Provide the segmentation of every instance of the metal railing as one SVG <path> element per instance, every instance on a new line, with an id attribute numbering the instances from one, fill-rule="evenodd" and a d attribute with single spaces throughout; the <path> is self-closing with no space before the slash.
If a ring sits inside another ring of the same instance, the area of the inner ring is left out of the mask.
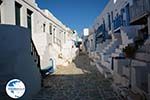
<path id="1" fill-rule="evenodd" d="M 31 54 L 33 57 L 36 64 L 39 69 L 40 69 L 40 57 L 34 44 L 33 40 L 31 38 Z"/>
<path id="2" fill-rule="evenodd" d="M 133 4 L 130 8 L 130 19 L 131 21 L 141 17 L 142 16 L 149 13 L 150 11 L 150 0 L 133 0 Z"/>

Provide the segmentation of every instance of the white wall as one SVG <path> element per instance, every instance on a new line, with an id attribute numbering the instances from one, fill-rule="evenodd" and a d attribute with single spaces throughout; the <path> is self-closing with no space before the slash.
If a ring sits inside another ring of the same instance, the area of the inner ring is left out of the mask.
<path id="1" fill-rule="evenodd" d="M 83 30 L 84 36 L 88 36 L 89 34 L 89 29 L 88 28 L 84 28 Z"/>
<path id="2" fill-rule="evenodd" d="M 19 26 L 26 27 L 27 27 L 27 9 L 31 10 L 33 12 L 32 15 L 32 35 L 33 41 L 36 45 L 37 48 L 40 53 L 41 58 L 44 58 L 41 62 L 48 62 L 49 60 L 49 58 L 47 56 L 45 59 L 46 53 L 48 51 L 50 53 L 52 49 L 48 50 L 49 47 L 47 46 L 51 45 L 49 44 L 54 45 L 50 47 L 54 49 L 54 51 L 60 51 L 55 53 L 57 54 L 56 56 L 61 52 L 62 46 L 65 42 L 65 38 L 61 38 L 64 37 L 66 37 L 64 33 L 67 32 L 67 27 L 53 15 L 50 11 L 46 10 L 43 10 L 39 8 L 35 1 L 36 0 L 3 0 L 3 2 L 1 6 L 1 19 L 3 24 L 8 24 L 15 25 L 15 1 L 21 5 L 22 5 L 21 10 L 20 8 L 21 14 L 21 25 Z M 59 40 L 61 44 L 59 45 L 58 46 L 55 42 L 54 44 L 54 35 L 53 28 L 56 28 L 56 32 L 55 37 L 56 35 L 57 40 Z M 50 35 L 49 28 L 50 23 L 52 26 L 52 35 Z M 43 24 L 45 24 L 45 33 L 43 30 Z M 36 35 L 37 36 L 46 37 L 42 39 L 39 37 L 37 39 Z M 46 47 L 44 47 L 41 45 L 39 44 L 42 44 Z M 47 64 L 44 64 L 44 65 L 41 63 L 42 65 L 40 66 L 43 66 Z M 38 49 L 38 48 L 42 48 L 43 49 Z M 47 42 L 42 42 L 45 41 Z M 44 52 L 45 54 L 43 54 Z M 50 54 L 49 56 L 51 56 Z"/>
<path id="3" fill-rule="evenodd" d="M 117 0 L 115 4 L 114 1 L 115 0 L 109 0 L 108 4 L 106 5 L 104 9 L 96 19 L 94 22 L 93 28 L 94 27 L 96 30 L 103 22 L 102 18 L 103 19 L 105 20 L 106 30 L 108 30 L 108 16 L 107 16 L 109 12 L 111 18 L 111 12 L 113 12 L 113 18 L 114 20 L 117 13 L 120 14 L 120 10 L 126 6 L 128 2 L 131 6 L 132 4 L 132 0 Z"/>

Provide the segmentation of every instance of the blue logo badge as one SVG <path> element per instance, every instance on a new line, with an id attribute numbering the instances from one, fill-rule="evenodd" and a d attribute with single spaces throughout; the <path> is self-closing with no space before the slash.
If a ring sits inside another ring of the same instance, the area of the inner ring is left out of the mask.
<path id="1" fill-rule="evenodd" d="M 8 95 L 9 96 L 12 98 L 17 99 L 23 96 L 25 92 L 25 86 L 23 82 L 21 80 L 17 79 L 13 79 L 9 81 L 6 86 L 6 92 Z"/>

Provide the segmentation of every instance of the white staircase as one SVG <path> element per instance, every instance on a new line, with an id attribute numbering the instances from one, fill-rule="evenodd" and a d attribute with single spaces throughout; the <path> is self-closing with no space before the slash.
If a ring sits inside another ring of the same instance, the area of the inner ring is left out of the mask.
<path id="1" fill-rule="evenodd" d="M 117 44 L 121 44 L 115 39 L 113 40 L 107 40 L 101 44 L 100 43 L 100 47 L 99 51 L 95 54 L 96 58 L 95 56 L 96 60 L 95 58 L 96 65 L 98 69 L 100 72 L 101 73 L 107 78 L 112 78 L 112 72 L 110 72 L 110 69 L 109 71 L 111 64 L 111 59 L 112 61 L 111 57 L 111 53 L 115 51 L 115 48 L 119 45 Z"/>
<path id="2" fill-rule="evenodd" d="M 115 51 L 116 47 L 117 49 L 120 44 L 120 41 L 116 40 L 118 39 L 113 39 L 115 40 L 111 41 L 109 45 L 108 45 L 103 49 L 103 53 L 105 53 L 109 54 Z"/>
<path id="3" fill-rule="evenodd" d="M 101 53 L 106 46 L 107 45 L 112 41 L 109 39 L 104 42 L 97 45 L 97 49 L 95 50 L 100 53 Z"/>
<path id="4" fill-rule="evenodd" d="M 101 44 L 99 44 L 96 55 L 98 59 L 98 60 L 101 64 L 101 65 L 107 69 L 109 69 L 105 72 L 110 73 L 108 72 L 112 73 L 112 68 L 111 70 L 112 62 L 112 57 L 118 57 L 123 56 L 123 48 L 125 48 L 128 44 L 133 43 L 133 40 L 135 36 L 136 38 L 137 30 L 136 28 L 139 26 L 131 26 L 129 27 L 121 27 L 121 29 L 120 27 L 121 33 L 114 33 L 114 34 L 112 38 L 114 39 L 110 40 L 105 40 L 107 41 Z M 104 68 L 98 68 L 101 69 L 100 73 L 101 72 L 103 73 L 104 71 L 102 69 Z M 98 67 L 98 64 L 97 65 Z"/>
<path id="5" fill-rule="evenodd" d="M 38 34 L 33 34 L 33 37 L 32 38 L 35 45 L 39 54 L 41 59 L 43 59 L 43 56 L 45 51 L 48 44 L 47 39 L 47 34 L 45 33 L 36 33 Z"/>
<path id="6" fill-rule="evenodd" d="M 123 49 L 124 48 L 127 46 L 129 45 L 127 44 L 133 43 L 133 39 L 137 36 L 137 32 L 138 30 L 136 29 L 140 27 L 138 26 L 130 26 L 126 27 L 121 27 L 121 36 L 122 44 L 120 44 L 118 48 L 117 47 L 114 53 L 113 52 L 111 56 L 114 57 L 123 56 L 123 51 L 122 53 Z"/>
<path id="7" fill-rule="evenodd" d="M 112 61 L 112 57 L 111 54 L 115 52 L 116 48 L 118 48 L 118 46 L 119 46 L 121 42 L 119 40 L 115 39 L 113 40 L 104 48 L 102 53 L 100 53 L 101 57 L 101 64 L 107 68 L 111 70 Z"/>
<path id="8" fill-rule="evenodd" d="M 39 52 L 40 57 L 41 69 L 43 69 L 49 66 L 49 61 L 50 57 L 49 53 L 48 40 L 48 36 L 47 35 L 49 34 L 45 33 L 36 33 L 38 34 L 33 34 L 33 37 L 32 38 L 36 47 L 38 54 Z"/>

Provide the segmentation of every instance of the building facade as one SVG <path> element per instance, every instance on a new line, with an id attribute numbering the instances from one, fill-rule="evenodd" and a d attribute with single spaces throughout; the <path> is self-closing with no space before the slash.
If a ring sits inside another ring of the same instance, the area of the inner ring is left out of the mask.
<path id="1" fill-rule="evenodd" d="M 38 5 L 35 0 L 1 0 L 0 3 L 0 23 L 2 24 L 6 24 L 15 25 L 27 28 L 29 29 L 32 35 L 32 40 L 38 53 L 40 57 L 40 68 L 43 70 L 49 70 L 49 69 L 51 65 L 51 60 L 52 58 L 56 65 L 59 65 L 60 60 L 61 57 L 60 56 L 62 52 L 62 49 L 65 43 L 69 40 L 71 40 L 71 34 L 72 30 L 64 25 L 64 24 L 55 17 L 52 13 L 45 9 L 44 10 L 39 8 Z M 67 60 L 65 59 L 61 59 L 65 61 Z M 70 36 L 69 38 L 68 35 L 70 35 Z"/>
<path id="2" fill-rule="evenodd" d="M 150 27 L 149 20 L 149 12 L 150 4 L 149 0 L 109 0 L 107 4 L 104 9 L 94 22 L 94 24 L 91 28 L 92 32 L 93 40 L 94 47 L 88 46 L 87 51 L 90 51 L 90 57 L 92 57 L 95 64 L 101 73 L 107 78 L 112 78 L 115 86 L 120 87 L 125 87 L 129 88 L 136 93 L 140 93 L 142 95 L 144 94 L 147 99 L 149 98 L 149 94 L 150 92 L 149 88 L 150 84 L 149 79 L 149 61 L 150 57 L 148 52 L 149 52 L 148 48 L 150 47 L 149 44 L 149 36 L 150 30 L 149 32 Z M 125 54 L 126 53 L 122 51 L 131 44 L 137 46 L 137 49 L 135 53 L 135 57 L 133 58 L 131 62 L 131 66 L 129 66 L 130 60 Z M 91 35 L 89 35 L 87 39 L 87 40 L 91 40 Z M 93 51 L 88 49 L 93 48 Z"/>

